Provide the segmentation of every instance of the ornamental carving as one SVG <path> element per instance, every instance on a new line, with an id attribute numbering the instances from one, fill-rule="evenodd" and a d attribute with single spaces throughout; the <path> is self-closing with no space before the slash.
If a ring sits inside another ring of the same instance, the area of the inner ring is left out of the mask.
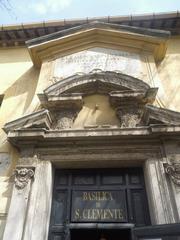
<path id="1" fill-rule="evenodd" d="M 129 107 L 119 108 L 117 111 L 118 118 L 120 119 L 122 129 L 123 128 L 133 128 L 140 124 L 141 120 L 141 114 L 142 116 L 141 110 L 136 107 L 128 106 Z"/>
<path id="2" fill-rule="evenodd" d="M 60 113 L 56 114 L 56 118 L 57 120 L 53 127 L 55 129 L 67 129 L 71 128 L 76 117 L 78 113 L 78 111 L 76 110 L 63 110 L 65 111 L 60 111 Z"/>
<path id="3" fill-rule="evenodd" d="M 22 168 L 18 168 L 14 171 L 15 179 L 15 187 L 18 189 L 22 189 L 26 187 L 28 183 L 34 176 L 34 168 L 30 167 L 32 168 L 24 167 L 20 167 Z"/>
<path id="4" fill-rule="evenodd" d="M 180 186 L 180 163 L 175 163 L 171 164 L 165 163 L 164 165 L 165 171 L 170 177 L 173 182 L 177 185 Z"/>

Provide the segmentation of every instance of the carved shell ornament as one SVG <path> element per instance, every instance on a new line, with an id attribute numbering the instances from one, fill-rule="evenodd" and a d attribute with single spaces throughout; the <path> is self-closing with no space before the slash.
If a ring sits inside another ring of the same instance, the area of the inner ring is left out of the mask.
<path id="1" fill-rule="evenodd" d="M 172 164 L 165 163 L 164 165 L 165 171 L 170 177 L 173 182 L 177 185 L 180 186 L 180 163 L 176 163 Z"/>
<path id="2" fill-rule="evenodd" d="M 32 168 L 18 168 L 14 171 L 15 177 L 15 187 L 18 189 L 22 189 L 27 186 L 27 185 L 31 178 L 32 179 L 34 176 L 34 169 Z"/>

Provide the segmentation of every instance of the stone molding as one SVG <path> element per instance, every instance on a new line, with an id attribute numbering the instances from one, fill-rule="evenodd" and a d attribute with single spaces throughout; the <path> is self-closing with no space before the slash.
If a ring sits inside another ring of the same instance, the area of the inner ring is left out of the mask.
<path id="1" fill-rule="evenodd" d="M 90 94 L 96 94 L 102 92 L 106 93 L 109 97 L 110 106 L 115 109 L 120 122 L 121 128 L 132 128 L 148 126 L 153 129 L 148 129 L 148 133 L 157 132 L 159 127 L 163 127 L 165 133 L 167 131 L 167 127 L 173 127 L 173 132 L 175 132 L 175 127 L 180 126 L 180 113 L 150 105 L 154 102 L 157 92 L 157 88 L 152 88 L 141 80 L 124 74 L 111 71 L 100 71 L 96 69 L 88 74 L 78 75 L 77 74 L 61 80 L 53 84 L 44 90 L 43 93 L 38 95 L 41 103 L 41 107 L 46 108 L 22 117 L 11 122 L 6 123 L 3 129 L 8 134 L 9 138 L 16 135 L 17 131 L 21 131 L 21 137 L 25 137 L 22 134 L 23 130 L 27 130 L 32 138 L 31 131 L 41 138 L 41 132 L 44 136 L 48 131 L 57 130 L 71 130 L 73 123 L 79 112 L 83 107 L 83 96 Z M 74 133 L 78 136 L 79 130 L 76 129 Z M 110 125 L 111 130 L 114 127 Z"/>
<path id="2" fill-rule="evenodd" d="M 88 73 L 77 74 L 67 77 L 63 79 L 59 78 L 57 78 L 57 82 L 54 83 L 44 90 L 44 95 L 48 98 L 52 96 L 57 96 L 61 95 L 65 93 L 80 93 L 84 92 L 90 86 L 91 86 L 90 91 L 90 93 L 92 89 L 95 90 L 95 86 L 97 89 L 97 83 L 106 85 L 106 94 L 108 91 L 108 93 L 112 91 L 123 90 L 140 91 L 144 93 L 145 92 L 151 89 L 149 85 L 143 81 L 137 78 L 121 73 L 113 71 L 103 71 L 99 69 L 94 69 L 94 70 Z M 86 88 L 83 87 L 86 85 Z"/>
<path id="3" fill-rule="evenodd" d="M 17 129 L 21 129 L 26 128 L 24 129 L 30 128 L 34 128 L 36 129 L 41 128 L 46 129 L 50 129 L 50 127 L 52 123 L 52 117 L 47 109 L 43 109 L 33 113 L 29 114 L 10 122 L 6 123 L 3 129 L 7 134 L 10 131 Z"/>
<path id="4" fill-rule="evenodd" d="M 90 48 L 95 46 L 99 47 L 104 46 L 111 48 L 113 44 L 117 48 L 122 48 L 126 47 L 127 50 L 131 52 L 142 52 L 140 51 L 151 53 L 154 57 L 155 61 L 159 61 L 163 59 L 165 55 L 167 47 L 167 41 L 170 35 L 169 32 L 153 30 L 150 31 L 146 29 L 141 28 L 137 28 L 130 26 L 120 26 L 116 24 L 105 23 L 99 22 L 90 23 L 75 27 L 52 34 L 31 40 L 26 42 L 32 60 L 35 66 L 40 68 L 44 60 L 53 58 L 58 55 L 66 55 L 69 53 L 75 52 Z M 76 37 L 76 41 L 74 40 Z"/>
<path id="5" fill-rule="evenodd" d="M 33 167 L 25 167 L 21 166 L 23 167 L 17 167 L 14 172 L 15 178 L 14 183 L 15 181 L 15 186 L 17 189 L 21 189 L 25 188 L 30 180 L 33 179 L 35 171 L 35 168 Z"/>
<path id="6" fill-rule="evenodd" d="M 161 108 L 151 105 L 155 99 L 157 88 L 152 88 L 141 80 L 124 74 L 108 71 L 106 72 L 97 70 L 81 76 L 76 75 L 60 80 L 46 89 L 44 91 L 39 97 L 41 104 L 45 109 L 40 110 L 34 113 L 27 115 L 8 123 L 6 123 L 3 129 L 8 135 L 10 141 L 23 140 L 31 141 L 40 140 L 44 141 L 46 139 L 51 135 L 52 139 L 57 140 L 57 138 L 71 137 L 102 136 L 111 136 L 112 132 L 116 135 L 139 135 L 164 134 L 179 134 L 180 130 L 180 113 Z M 96 94 L 99 87 L 108 94 L 111 107 L 115 109 L 120 122 L 120 128 L 116 127 L 110 125 L 109 130 L 105 130 L 99 131 L 98 129 L 89 131 L 91 129 L 72 129 L 73 123 L 79 112 L 83 106 L 83 97 L 92 92 Z M 117 91 L 113 91 L 115 87 Z M 98 85 L 101 83 L 101 87 Z"/>
<path id="7" fill-rule="evenodd" d="M 170 177 L 170 178 L 173 182 L 175 184 L 180 187 L 180 163 L 175 163 L 171 164 L 165 163 L 164 165 L 165 171 Z"/>

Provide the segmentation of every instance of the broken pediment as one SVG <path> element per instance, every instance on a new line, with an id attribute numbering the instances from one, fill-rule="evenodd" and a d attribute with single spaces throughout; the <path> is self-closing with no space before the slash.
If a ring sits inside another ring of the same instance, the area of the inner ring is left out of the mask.
<path id="1" fill-rule="evenodd" d="M 169 37 L 170 33 L 166 31 L 158 30 L 147 29 L 136 27 L 120 25 L 98 22 L 90 22 L 90 23 L 64 30 L 51 34 L 34 39 L 30 40 L 26 42 L 34 65 L 40 67 L 43 61 L 46 59 L 54 58 L 56 56 L 64 56 L 70 54 L 74 52 L 80 51 L 94 47 L 100 47 L 118 49 L 125 49 L 125 50 L 138 53 L 141 52 L 153 55 L 155 60 L 158 61 L 162 60 L 165 55 L 166 49 L 166 42 Z"/>
<path id="2" fill-rule="evenodd" d="M 10 130 L 11 131 L 22 129 L 29 129 L 36 128 L 34 129 L 42 128 L 47 129 L 47 130 L 51 128 L 52 122 L 52 116 L 50 116 L 50 112 L 48 110 L 44 109 L 41 110 L 31 114 L 26 115 L 18 119 L 5 124 L 4 128 L 3 128 L 7 134 Z"/>
<path id="3" fill-rule="evenodd" d="M 138 79 L 131 76 L 120 73 L 108 71 L 103 71 L 96 69 L 91 72 L 87 74 L 82 73 L 80 74 L 76 74 L 72 76 L 62 79 L 55 78 L 55 83 L 46 89 L 45 89 L 43 94 L 38 95 L 42 104 L 43 104 L 45 100 L 49 100 L 53 98 L 51 97 L 65 96 L 71 94 L 78 96 L 78 93 L 83 95 L 84 94 L 92 94 L 96 93 L 103 94 L 108 94 L 113 91 L 122 91 L 120 92 L 127 91 L 140 92 L 145 94 L 151 89 L 148 84 Z"/>
<path id="4" fill-rule="evenodd" d="M 45 90 L 42 94 L 39 94 L 42 110 L 33 113 L 8 123 L 4 127 L 5 132 L 7 133 L 26 129 L 36 131 L 43 129 L 47 131 L 62 130 L 71 130 L 93 128 L 116 128 L 120 129 L 148 127 L 156 125 L 161 126 L 172 126 L 180 124 L 180 113 L 161 108 L 156 107 L 152 105 L 156 97 L 157 89 L 155 88 L 151 88 L 141 80 L 124 74 L 112 72 L 104 72 L 96 70 L 88 74 L 75 75 L 56 82 Z"/>
<path id="5" fill-rule="evenodd" d="M 143 119 L 144 123 L 148 125 L 151 124 L 158 124 L 175 125 L 179 125 L 180 123 L 180 113 L 178 112 L 177 112 L 163 108 L 159 108 L 152 105 L 146 105 L 145 111 L 144 111 L 143 115 Z"/>

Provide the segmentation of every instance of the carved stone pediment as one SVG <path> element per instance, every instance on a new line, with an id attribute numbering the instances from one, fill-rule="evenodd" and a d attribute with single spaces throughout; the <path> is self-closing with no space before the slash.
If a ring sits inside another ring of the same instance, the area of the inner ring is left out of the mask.
<path id="1" fill-rule="evenodd" d="M 153 124 L 160 124 L 175 125 L 179 125 L 180 123 L 180 113 L 178 112 L 177 112 L 163 108 L 159 108 L 155 106 L 147 104 L 145 107 L 145 109 L 143 115 L 143 120 L 146 125 Z"/>
<path id="2" fill-rule="evenodd" d="M 117 110 L 117 113 L 121 122 L 121 127 L 134 127 L 139 126 L 160 125 L 179 125 L 180 123 L 180 113 L 172 111 L 167 109 L 159 108 L 155 106 L 148 104 L 144 105 L 142 104 L 138 104 L 138 103 L 134 101 L 129 104 L 123 106 L 122 104 Z"/>
<path id="3" fill-rule="evenodd" d="M 107 94 L 113 91 L 123 91 L 127 90 L 136 91 L 140 91 L 145 92 L 149 89 L 150 89 L 149 85 L 144 82 L 143 81 L 138 79 L 131 76 L 120 73 L 108 71 L 103 71 L 96 69 L 95 70 L 91 72 L 88 74 L 77 74 L 70 77 L 68 77 L 64 79 L 60 79 L 56 78 L 54 84 L 44 90 L 44 94 L 47 98 L 47 99 L 51 96 L 59 96 L 63 94 L 81 93 L 86 94 L 95 94 L 93 93 Z"/>
<path id="4" fill-rule="evenodd" d="M 52 122 L 52 118 L 49 111 L 45 109 L 41 110 L 31 114 L 25 116 L 11 122 L 5 124 L 4 128 L 3 128 L 7 134 L 10 131 L 26 128 L 42 128 L 47 129 L 47 130 L 51 128 Z"/>
<path id="5" fill-rule="evenodd" d="M 4 127 L 5 132 L 13 131 L 21 129 L 37 129 L 56 130 L 71 129 L 77 116 L 83 107 L 83 98 L 88 95 L 95 94 L 104 94 L 109 97 L 110 106 L 116 111 L 120 124 L 115 127 L 118 128 L 133 128 L 154 125 L 180 125 L 180 113 L 160 108 L 150 105 L 154 102 L 157 91 L 157 88 L 150 88 L 149 85 L 138 79 L 120 73 L 112 72 L 104 72 L 96 70 L 86 75 L 75 75 L 59 81 L 55 83 L 46 89 L 45 89 L 43 93 L 38 95 L 42 106 L 44 109 L 28 115 L 11 122 L 7 123 Z M 110 127 L 111 129 L 111 123 L 108 123 Z"/>

